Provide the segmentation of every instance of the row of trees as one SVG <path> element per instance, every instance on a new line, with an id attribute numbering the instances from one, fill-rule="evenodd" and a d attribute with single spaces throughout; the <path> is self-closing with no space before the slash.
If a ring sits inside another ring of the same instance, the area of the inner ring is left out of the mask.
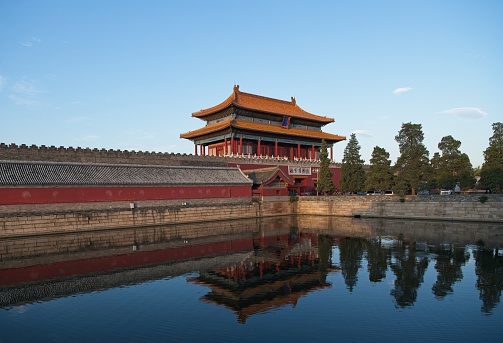
<path id="1" fill-rule="evenodd" d="M 400 156 L 392 167 L 387 150 L 376 146 L 373 151 L 368 168 L 364 168 L 364 162 L 360 154 L 360 147 L 355 134 L 351 135 L 345 150 L 342 162 L 340 183 L 342 192 L 356 192 L 370 190 L 380 190 L 393 189 L 394 193 L 414 194 L 418 191 L 436 188 L 454 189 L 457 184 L 463 190 L 473 188 L 476 184 L 475 172 L 467 155 L 459 150 L 462 143 L 449 135 L 442 138 L 438 146 L 440 152 L 436 152 L 430 160 L 428 151 L 423 143 L 424 137 L 421 124 L 404 123 L 395 139 L 399 146 Z M 503 193 L 503 124 L 498 122 L 493 124 L 493 135 L 489 140 L 489 146 L 484 152 L 484 163 L 480 171 L 480 179 L 477 185 L 478 189 L 486 189 L 499 193 Z M 327 162 L 324 158 L 322 145 L 320 173 L 318 192 L 329 192 L 334 188 Z"/>

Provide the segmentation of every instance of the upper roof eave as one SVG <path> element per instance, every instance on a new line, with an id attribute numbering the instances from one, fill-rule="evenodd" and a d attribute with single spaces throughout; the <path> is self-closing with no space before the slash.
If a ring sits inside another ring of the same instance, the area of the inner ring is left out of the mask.
<path id="1" fill-rule="evenodd" d="M 225 100 L 221 103 L 215 106 L 192 113 L 192 116 L 200 119 L 223 110 L 232 105 L 239 108 L 256 111 L 302 119 L 309 120 L 325 124 L 333 123 L 335 119 L 309 113 L 301 108 L 296 104 L 296 100 L 292 96 L 291 101 L 286 101 L 239 91 L 239 85 L 236 85 L 232 94 Z"/>

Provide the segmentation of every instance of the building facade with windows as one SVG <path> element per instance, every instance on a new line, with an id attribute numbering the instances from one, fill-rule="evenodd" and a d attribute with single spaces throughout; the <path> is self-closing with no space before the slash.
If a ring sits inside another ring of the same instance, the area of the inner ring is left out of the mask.
<path id="1" fill-rule="evenodd" d="M 245 155 L 283 157 L 290 159 L 317 159 L 322 140 L 325 140 L 330 151 L 330 157 L 333 157 L 333 144 L 346 139 L 345 137 L 324 132 L 320 129 L 325 125 L 334 122 L 333 118 L 324 117 L 312 114 L 299 107 L 293 97 L 288 101 L 269 98 L 239 91 L 239 85 L 235 85 L 232 95 L 218 105 L 192 113 L 192 116 L 206 121 L 206 125 L 199 129 L 181 134 L 180 137 L 194 142 L 196 154 L 215 156 L 236 155 Z"/>
<path id="2" fill-rule="evenodd" d="M 181 134 L 180 138 L 191 140 L 194 144 L 194 154 L 204 156 L 235 156 L 249 157 L 239 163 L 231 162 L 228 166 L 238 166 L 243 170 L 262 168 L 278 167 L 295 182 L 288 188 L 299 193 L 313 193 L 317 180 L 317 171 L 319 167 L 319 151 L 324 139 L 329 151 L 329 159 L 333 162 L 333 147 L 335 143 L 345 140 L 344 136 L 328 133 L 322 130 L 323 126 L 332 123 L 334 119 L 309 113 L 297 105 L 296 100 L 292 97 L 290 101 L 286 101 L 243 92 L 239 90 L 239 85 L 235 85 L 232 94 L 222 102 L 214 106 L 192 113 L 192 117 L 198 118 L 205 121 L 206 125 L 196 130 Z M 250 163 L 250 158 L 270 159 L 270 165 Z M 333 170 L 334 174 L 334 184 L 339 185 L 340 168 L 336 167 L 334 162 Z M 287 165 L 275 163 L 278 159 L 287 161 Z"/>

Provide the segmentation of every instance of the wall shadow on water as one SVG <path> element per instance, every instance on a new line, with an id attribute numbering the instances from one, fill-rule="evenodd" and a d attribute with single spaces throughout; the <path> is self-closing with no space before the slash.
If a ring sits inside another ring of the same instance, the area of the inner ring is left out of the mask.
<path id="1" fill-rule="evenodd" d="M 395 279 L 390 294 L 397 308 L 412 307 L 417 300 L 417 292 L 424 282 L 425 270 L 434 267 L 437 277 L 430 291 L 439 300 L 454 292 L 453 286 L 464 278 L 462 268 L 473 257 L 482 312 L 489 314 L 499 302 L 503 285 L 503 226 L 498 224 L 439 222 L 400 220 L 359 219 L 318 216 L 289 216 L 260 219 L 148 227 L 3 239 L 0 248 L 0 306 L 5 307 L 130 285 L 182 275 L 192 274 L 186 281 L 207 286 L 210 291 L 201 297 L 201 301 L 219 304 L 236 313 L 239 322 L 245 323 L 249 316 L 287 305 L 295 306 L 300 299 L 311 292 L 332 286 L 326 277 L 331 273 L 340 273 L 350 293 L 360 281 L 362 268 L 367 267 L 368 282 L 376 283 L 385 281 L 387 273 L 392 273 Z"/>

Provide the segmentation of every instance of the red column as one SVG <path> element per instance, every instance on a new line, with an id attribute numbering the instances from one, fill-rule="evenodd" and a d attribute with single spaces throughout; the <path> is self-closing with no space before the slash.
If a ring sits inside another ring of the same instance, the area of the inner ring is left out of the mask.
<path id="1" fill-rule="evenodd" d="M 274 153 L 275 157 L 278 157 L 278 142 L 276 139 L 275 144 L 275 149 Z"/>
<path id="2" fill-rule="evenodd" d="M 311 155 L 311 159 L 315 159 L 315 148 L 313 143 L 312 148 Z"/>
<path id="3" fill-rule="evenodd" d="M 194 155 L 198 156 L 197 155 L 197 144 L 195 144 L 194 147 Z"/>
<path id="4" fill-rule="evenodd" d="M 330 147 L 330 160 L 333 161 L 333 147 Z"/>
<path id="5" fill-rule="evenodd" d="M 259 156 L 261 156 L 261 143 L 259 138 L 258 140 L 257 151 L 258 149 L 257 154 Z"/>
<path id="6" fill-rule="evenodd" d="M 224 138 L 224 155 L 227 155 L 227 140 L 228 139 Z"/>
<path id="7" fill-rule="evenodd" d="M 239 145 L 239 154 L 242 155 L 243 153 L 243 139 L 241 135 Z"/>
<path id="8" fill-rule="evenodd" d="M 235 137 L 231 136 L 230 147 L 231 145 L 231 152 L 229 153 L 233 154 L 235 153 L 234 144 L 234 138 Z"/>
<path id="9" fill-rule="evenodd" d="M 297 151 L 297 157 L 300 158 L 301 156 L 301 149 L 300 144 L 298 144 Z"/>

